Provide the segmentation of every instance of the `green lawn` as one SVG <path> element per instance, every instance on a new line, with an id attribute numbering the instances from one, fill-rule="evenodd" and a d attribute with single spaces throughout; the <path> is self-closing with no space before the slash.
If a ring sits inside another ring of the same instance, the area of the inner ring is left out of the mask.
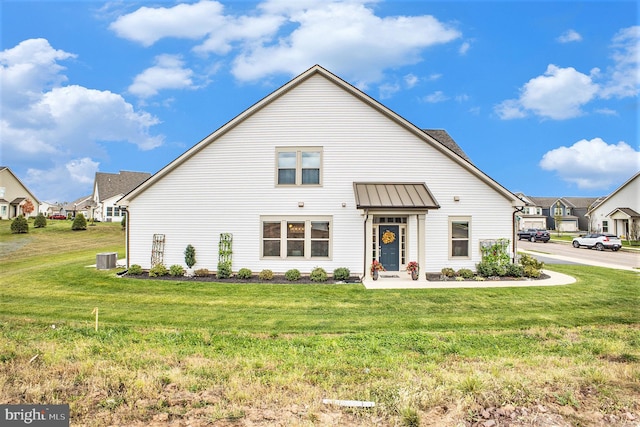
<path id="1" fill-rule="evenodd" d="M 87 266 L 95 263 L 95 253 L 116 251 L 124 257 L 124 233 L 118 224 L 98 224 L 83 231 L 71 231 L 71 221 L 50 221 L 45 229 L 31 229 L 27 235 L 10 235 L 8 221 L 0 222 L 0 379 L 5 402 L 71 403 L 73 420 L 92 425 L 126 424 L 164 418 L 214 422 L 268 422 L 271 412 L 281 424 L 360 425 L 387 424 L 407 425 L 441 416 L 443 426 L 475 421 L 484 410 L 511 405 L 516 408 L 546 408 L 547 412 L 581 425 L 590 425 L 594 412 L 611 424 L 638 413 L 640 374 L 639 282 L 637 273 L 593 267 L 554 265 L 552 269 L 577 277 L 577 283 L 567 286 L 482 289 L 366 290 L 360 285 L 230 284 L 118 278 L 115 271 L 98 271 Z M 374 400 L 377 408 L 367 411 L 321 405 L 322 398 Z M 99 330 L 95 332 L 93 309 L 99 308 Z"/>

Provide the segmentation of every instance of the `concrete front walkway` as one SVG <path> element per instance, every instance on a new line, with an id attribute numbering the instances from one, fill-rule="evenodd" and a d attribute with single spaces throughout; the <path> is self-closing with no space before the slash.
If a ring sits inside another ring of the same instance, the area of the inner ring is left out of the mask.
<path id="1" fill-rule="evenodd" d="M 575 283 L 576 279 L 574 277 L 552 271 L 542 270 L 550 278 L 538 280 L 525 279 L 519 280 L 496 280 L 474 281 L 476 280 L 462 281 L 451 280 L 447 281 L 429 281 L 425 279 L 423 274 L 420 279 L 415 281 L 410 278 L 409 274 L 402 272 L 390 272 L 382 273 L 376 282 L 369 276 L 362 280 L 366 289 L 430 289 L 465 288 L 485 288 L 539 286 L 549 286 L 566 285 Z"/>

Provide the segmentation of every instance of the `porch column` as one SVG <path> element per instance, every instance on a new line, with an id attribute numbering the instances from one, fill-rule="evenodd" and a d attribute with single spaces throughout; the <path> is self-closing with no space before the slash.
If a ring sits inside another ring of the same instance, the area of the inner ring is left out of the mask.
<path id="1" fill-rule="evenodd" d="M 365 240 L 364 269 L 364 277 L 368 277 L 370 267 L 372 262 L 373 244 L 372 240 L 373 238 L 373 214 L 366 213 L 365 230 L 364 236 Z"/>
<path id="2" fill-rule="evenodd" d="M 420 281 L 425 280 L 426 264 L 426 256 L 425 233 L 426 229 L 425 226 L 425 222 L 426 214 L 417 214 L 417 231 L 418 237 L 417 241 L 418 247 L 418 257 L 417 261 L 421 269 L 419 279 Z"/>

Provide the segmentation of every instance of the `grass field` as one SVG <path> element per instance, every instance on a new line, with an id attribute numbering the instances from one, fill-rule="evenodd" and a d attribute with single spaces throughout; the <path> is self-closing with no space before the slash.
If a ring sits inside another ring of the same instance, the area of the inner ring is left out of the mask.
<path id="1" fill-rule="evenodd" d="M 10 235 L 8 221 L 0 222 L 0 403 L 69 403 L 73 425 L 468 425 L 495 420 L 496 425 L 637 425 L 640 421 L 640 338 L 638 274 L 593 267 L 554 265 L 552 269 L 577 277 L 576 284 L 561 287 L 368 291 L 360 285 L 229 284 L 119 278 L 115 272 L 91 269 L 97 252 L 115 252 L 124 257 L 124 235 L 119 224 L 99 224 L 84 231 L 72 231 L 69 221 L 50 221 L 45 229 L 31 229 L 28 235 Z M 322 404 L 323 398 L 374 401 L 375 408 L 363 409 Z M 93 309 L 99 308 L 99 328 L 95 330 Z"/>

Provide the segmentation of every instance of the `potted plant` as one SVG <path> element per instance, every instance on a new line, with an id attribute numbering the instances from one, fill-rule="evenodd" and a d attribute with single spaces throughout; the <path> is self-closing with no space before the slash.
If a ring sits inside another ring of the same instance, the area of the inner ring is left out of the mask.
<path id="1" fill-rule="evenodd" d="M 412 261 L 407 264 L 406 270 L 411 276 L 413 280 L 417 280 L 418 279 L 419 271 L 419 265 L 416 261 Z"/>
<path id="2" fill-rule="evenodd" d="M 190 243 L 186 248 L 184 253 L 185 257 L 185 262 L 188 268 L 185 272 L 185 276 L 191 277 L 194 275 L 194 271 L 192 267 L 194 266 L 196 262 L 195 255 L 195 249 Z"/>
<path id="3" fill-rule="evenodd" d="M 373 260 L 372 264 L 371 265 L 371 273 L 373 280 L 377 280 L 378 279 L 379 271 L 385 271 L 385 269 L 381 263 L 377 260 Z"/>

